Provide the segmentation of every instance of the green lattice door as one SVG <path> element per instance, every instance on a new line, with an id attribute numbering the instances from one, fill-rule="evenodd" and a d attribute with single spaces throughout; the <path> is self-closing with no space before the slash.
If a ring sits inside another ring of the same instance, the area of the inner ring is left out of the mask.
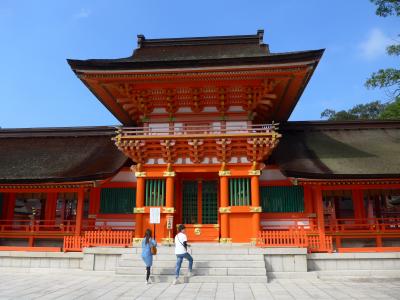
<path id="1" fill-rule="evenodd" d="M 198 223 L 198 182 L 196 181 L 183 181 L 182 202 L 182 224 L 194 224 Z"/>
<path id="2" fill-rule="evenodd" d="M 208 180 L 200 182 L 196 180 L 187 181 L 183 181 L 182 206 L 182 222 L 185 224 L 218 224 L 218 206 L 217 202 L 218 196 L 218 182 L 215 180 Z M 199 195 L 199 185 L 201 185 L 201 190 Z M 201 209 L 201 213 L 199 213 L 199 209 Z"/>
<path id="3" fill-rule="evenodd" d="M 203 181 L 202 184 L 202 224 L 218 224 L 218 205 L 217 201 L 218 193 L 218 183 L 215 179 L 211 181 Z"/>

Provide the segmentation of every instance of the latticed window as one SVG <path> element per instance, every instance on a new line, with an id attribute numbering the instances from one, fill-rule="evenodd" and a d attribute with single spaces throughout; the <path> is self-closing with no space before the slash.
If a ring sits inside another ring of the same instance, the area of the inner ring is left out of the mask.
<path id="1" fill-rule="evenodd" d="M 136 203 L 136 189 L 130 188 L 104 188 L 101 190 L 100 201 L 100 213 L 109 214 L 125 214 L 132 213 Z"/>
<path id="2" fill-rule="evenodd" d="M 245 206 L 250 205 L 251 192 L 250 189 L 250 178 L 230 178 L 229 181 L 229 194 L 230 206 Z"/>
<path id="3" fill-rule="evenodd" d="M 217 197 L 218 185 L 217 181 L 203 181 L 202 186 L 202 224 L 218 224 L 218 218 L 217 211 L 218 213 L 217 202 Z"/>
<path id="4" fill-rule="evenodd" d="M 198 200 L 198 182 L 196 181 L 184 181 L 183 184 L 183 198 L 182 209 L 183 215 L 182 213 L 183 223 L 186 224 L 196 224 L 198 221 L 198 210 L 197 206 Z"/>
<path id="5" fill-rule="evenodd" d="M 260 193 L 262 208 L 263 212 L 274 213 L 304 212 L 304 196 L 303 187 L 299 186 L 265 186 L 260 188 Z"/>
<path id="6" fill-rule="evenodd" d="M 145 206 L 164 206 L 165 200 L 165 179 L 146 179 L 145 184 Z"/>

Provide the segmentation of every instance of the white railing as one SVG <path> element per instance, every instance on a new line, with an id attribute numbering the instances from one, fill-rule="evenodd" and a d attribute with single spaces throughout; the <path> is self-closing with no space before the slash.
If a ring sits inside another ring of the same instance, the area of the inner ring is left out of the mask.
<path id="1" fill-rule="evenodd" d="M 272 134 L 276 132 L 279 124 L 275 123 L 270 124 L 242 125 L 216 126 L 212 124 L 208 125 L 188 125 L 182 126 L 158 127 L 128 127 L 118 128 L 117 134 L 121 134 L 121 137 L 128 136 L 164 136 L 203 135 L 225 135 L 248 134 L 266 134 L 270 133 Z"/>

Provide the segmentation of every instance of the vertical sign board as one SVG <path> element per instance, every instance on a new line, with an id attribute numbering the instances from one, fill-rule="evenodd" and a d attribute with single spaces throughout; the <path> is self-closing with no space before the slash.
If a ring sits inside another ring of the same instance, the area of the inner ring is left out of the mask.
<path id="1" fill-rule="evenodd" d="M 150 210 L 150 224 L 159 224 L 160 222 L 160 207 L 151 207 Z"/>

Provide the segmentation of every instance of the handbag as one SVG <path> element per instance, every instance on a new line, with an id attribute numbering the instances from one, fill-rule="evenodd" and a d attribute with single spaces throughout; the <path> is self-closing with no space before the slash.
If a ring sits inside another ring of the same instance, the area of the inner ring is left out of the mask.
<path id="1" fill-rule="evenodd" d="M 152 255 L 156 255 L 157 253 L 157 247 L 156 246 L 152 246 L 150 247 L 151 253 Z"/>

